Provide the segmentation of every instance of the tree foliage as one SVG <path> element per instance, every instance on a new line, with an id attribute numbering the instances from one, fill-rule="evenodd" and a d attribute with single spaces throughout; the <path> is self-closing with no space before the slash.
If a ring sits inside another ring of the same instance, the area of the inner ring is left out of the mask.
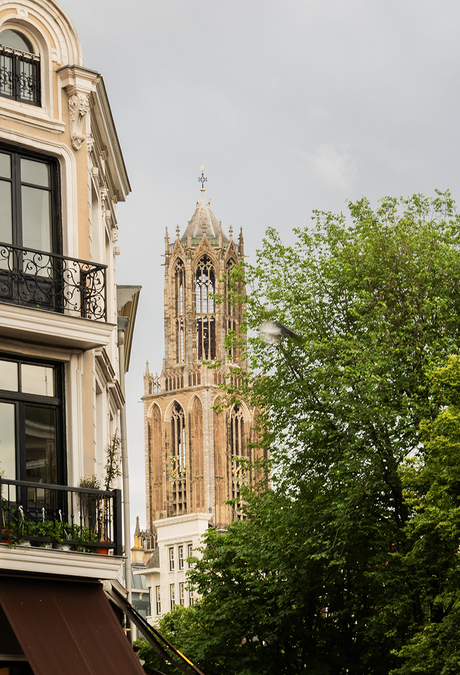
<path id="1" fill-rule="evenodd" d="M 186 608 L 182 606 L 177 606 L 162 616 L 156 627 L 161 634 L 165 638 L 190 661 L 201 668 L 207 654 L 206 649 L 207 640 L 197 620 L 195 607 Z M 149 666 L 167 675 L 172 674 L 176 675 L 178 671 L 173 665 L 169 663 L 152 648 L 147 641 L 142 638 L 137 640 L 135 644 L 139 651 L 139 658 Z M 178 657 L 166 646 L 166 650 L 178 662 Z"/>
<path id="2" fill-rule="evenodd" d="M 242 397 L 260 407 L 264 420 L 260 443 L 271 452 L 274 491 L 248 498 L 249 520 L 233 524 L 224 536 L 209 532 L 202 561 L 198 561 L 190 577 L 202 595 L 199 612 L 209 632 L 214 631 L 229 673 L 388 673 L 410 657 L 408 649 L 415 649 L 420 629 L 426 622 L 427 582 L 419 580 L 414 555 L 413 506 L 403 492 L 408 473 L 399 471 L 406 457 L 424 457 L 421 423 L 435 418 L 443 404 L 443 393 L 430 381 L 430 373 L 459 351 L 460 271 L 459 234 L 460 221 L 449 193 L 430 199 L 417 195 L 407 199 L 384 198 L 374 212 L 366 198 L 349 205 L 350 217 L 317 212 L 313 229 L 296 230 L 297 243 L 286 247 L 276 231 L 269 230 L 254 265 L 234 271 L 235 289 L 240 289 L 243 273 L 250 293 L 245 297 L 249 335 L 269 318 L 291 327 L 301 338 L 285 338 L 272 347 L 257 337 L 248 337 L 248 348 L 252 377 L 240 373 L 239 387 L 226 387 L 230 402 Z M 438 564 L 432 549 L 434 568 Z"/>
<path id="3" fill-rule="evenodd" d="M 442 410 L 433 422 L 425 421 L 422 425 L 423 450 L 418 457 L 408 460 L 401 470 L 406 500 L 412 513 L 406 528 L 408 547 L 402 562 L 408 574 L 416 578 L 420 594 L 420 607 L 411 639 L 401 649 L 399 654 L 404 663 L 395 671 L 395 675 L 408 675 L 414 673 L 434 675 L 453 675 L 460 672 L 460 655 L 458 651 L 458 632 L 460 624 L 460 441 L 460 358 L 451 356 L 446 366 L 433 373 L 433 385 L 439 389 L 448 405 Z"/>

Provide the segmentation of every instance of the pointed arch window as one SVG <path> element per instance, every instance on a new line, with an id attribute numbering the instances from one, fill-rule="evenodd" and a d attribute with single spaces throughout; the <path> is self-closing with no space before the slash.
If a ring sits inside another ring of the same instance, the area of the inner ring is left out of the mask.
<path id="1" fill-rule="evenodd" d="M 249 459 L 248 452 L 243 411 L 240 405 L 235 405 L 232 410 L 230 415 L 229 434 L 228 438 L 229 442 L 231 459 L 231 492 L 233 500 L 239 499 L 240 493 L 240 486 L 248 481 L 248 468 L 247 463 Z M 239 517 L 237 510 L 234 510 L 234 518 Z"/>
<path id="2" fill-rule="evenodd" d="M 215 274 L 212 262 L 209 256 L 204 255 L 200 260 L 197 266 L 196 273 L 196 324 L 197 360 L 214 360 L 216 357 L 216 339 L 215 302 L 214 298 L 215 288 Z"/>
<path id="3" fill-rule="evenodd" d="M 171 417 L 171 443 L 172 451 L 170 473 L 172 480 L 181 479 L 185 478 L 186 472 L 186 450 L 185 427 L 185 414 L 183 409 L 179 403 L 175 402 Z"/>
<path id="4" fill-rule="evenodd" d="M 38 106 L 41 106 L 40 95 L 40 57 L 34 54 L 33 46 L 25 36 L 14 30 L 8 29 L 0 32 L 0 95 L 18 101 Z"/>
<path id="5" fill-rule="evenodd" d="M 180 317 L 185 315 L 185 268 L 184 263 L 182 259 L 178 259 L 176 263 L 175 270 L 175 291 L 176 313 L 176 317 Z"/>
<path id="6" fill-rule="evenodd" d="M 186 302 L 185 285 L 185 269 L 184 262 L 179 258 L 176 264 L 174 280 L 176 325 L 176 361 L 179 363 L 183 363 L 185 359 L 185 306 Z"/>
<path id="7" fill-rule="evenodd" d="M 230 446 L 232 457 L 241 458 L 247 457 L 247 449 L 244 428 L 244 417 L 242 407 L 236 404 L 231 411 L 230 422 Z"/>
<path id="8" fill-rule="evenodd" d="M 232 333 L 236 333 L 239 315 L 238 316 L 239 307 L 232 302 L 231 293 L 233 289 L 230 277 L 231 275 L 231 271 L 235 264 L 234 259 L 228 259 L 226 266 L 226 274 L 225 293 L 226 301 L 227 323 L 227 334 Z M 237 357 L 237 352 L 236 345 L 233 343 L 231 347 L 227 351 L 227 356 L 230 361 L 236 361 Z"/>
<path id="9" fill-rule="evenodd" d="M 236 311 L 237 309 L 236 305 L 232 303 L 231 298 L 231 281 L 230 279 L 231 271 L 235 264 L 235 261 L 232 259 L 228 259 L 226 266 L 226 299 L 227 313 L 230 318 L 236 315 Z"/>

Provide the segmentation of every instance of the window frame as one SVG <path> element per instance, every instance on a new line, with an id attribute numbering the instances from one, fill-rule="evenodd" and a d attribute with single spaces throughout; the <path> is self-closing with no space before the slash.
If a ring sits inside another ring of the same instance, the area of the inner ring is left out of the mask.
<path id="1" fill-rule="evenodd" d="M 0 42 L 0 76 L 3 69 L 6 75 L 11 74 L 11 94 L 0 91 L 0 97 L 41 108 L 41 58 L 39 54 L 36 54 L 5 45 Z M 25 63 L 31 65 L 31 75 L 29 76 L 32 81 L 32 87 L 33 93 L 32 97 L 25 97 L 20 94 L 24 88 L 20 86 L 21 76 L 21 63 Z M 26 43 L 31 41 L 19 30 L 14 27 L 6 26 L 0 33 L 0 40 L 3 32 L 10 30 L 21 36 Z M 5 59 L 11 59 L 11 70 L 8 70 L 5 64 L 3 63 Z"/>
<path id="2" fill-rule="evenodd" d="M 0 182 L 7 182 L 11 185 L 12 233 L 12 241 L 3 243 L 20 248 L 25 248 L 23 234 L 23 219 L 21 190 L 23 186 L 30 187 L 37 187 L 50 193 L 51 242 L 50 251 L 45 252 L 61 255 L 63 251 L 62 230 L 61 189 L 59 163 L 57 159 L 51 155 L 27 150 L 6 144 L 0 142 L 0 154 L 10 155 L 11 178 L 0 177 Z M 21 159 L 41 162 L 48 165 L 50 170 L 50 184 L 49 188 L 32 184 L 21 180 Z"/>
<path id="3" fill-rule="evenodd" d="M 161 586 L 156 584 L 155 589 L 155 597 L 156 615 L 161 615 Z"/>
<path id="4" fill-rule="evenodd" d="M 212 361 L 216 359 L 217 353 L 216 324 L 216 305 L 214 297 L 217 287 L 216 273 L 214 266 L 214 262 L 208 254 L 203 254 L 197 262 L 194 275 L 195 283 L 194 295 L 195 301 L 196 331 L 196 357 L 198 361 Z"/>
<path id="5" fill-rule="evenodd" d="M 175 547 L 169 547 L 168 550 L 169 570 L 170 572 L 174 572 L 175 570 L 174 548 Z"/>
<path id="6" fill-rule="evenodd" d="M 6 353 L 0 353 L 0 360 L 17 363 L 18 375 L 18 391 L 0 389 L 0 402 L 14 404 L 15 418 L 15 479 L 27 481 L 26 446 L 26 438 L 25 409 L 27 405 L 43 409 L 48 408 L 55 409 L 56 431 L 55 443 L 56 447 L 56 485 L 67 485 L 67 458 L 65 430 L 64 365 L 59 362 L 13 355 Z M 21 368 L 22 364 L 49 367 L 53 368 L 55 389 L 54 396 L 46 396 L 21 392 Z"/>

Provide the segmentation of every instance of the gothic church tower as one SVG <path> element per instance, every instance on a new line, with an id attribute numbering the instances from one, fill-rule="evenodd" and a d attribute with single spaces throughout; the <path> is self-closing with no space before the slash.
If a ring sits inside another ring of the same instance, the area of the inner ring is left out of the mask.
<path id="1" fill-rule="evenodd" d="M 185 521 L 190 514 L 197 514 L 217 528 L 222 528 L 238 516 L 237 509 L 224 503 L 238 496 L 241 481 L 252 481 L 251 471 L 244 472 L 240 464 L 241 458 L 255 459 L 247 444 L 254 440 L 254 412 L 243 403 L 218 413 L 213 408 L 221 396 L 218 386 L 235 365 L 247 369 L 237 350 L 227 351 L 223 342 L 228 331 L 238 331 L 243 309 L 228 302 L 226 272 L 245 258 L 242 232 L 234 242 L 231 226 L 226 235 L 211 209 L 204 192 L 205 177 L 202 173 L 201 198 L 182 236 L 178 226 L 175 240 L 171 243 L 166 231 L 165 244 L 165 279 L 164 302 L 165 354 L 161 376 L 150 374 L 148 366 L 144 378 L 144 398 L 147 500 L 147 528 L 155 533 L 155 521 L 172 518 Z M 222 364 L 211 370 L 206 363 L 218 361 Z M 212 296 L 217 293 L 226 300 L 218 304 Z"/>

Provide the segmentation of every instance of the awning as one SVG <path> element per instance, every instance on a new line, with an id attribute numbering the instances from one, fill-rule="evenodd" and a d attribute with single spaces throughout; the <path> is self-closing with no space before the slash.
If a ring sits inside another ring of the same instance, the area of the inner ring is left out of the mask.
<path id="1" fill-rule="evenodd" d="M 99 583 L 47 580 L 33 578 L 0 576 L 0 602 L 15 634 L 35 674 L 44 675 L 141 675 L 145 674 L 124 633 Z"/>

